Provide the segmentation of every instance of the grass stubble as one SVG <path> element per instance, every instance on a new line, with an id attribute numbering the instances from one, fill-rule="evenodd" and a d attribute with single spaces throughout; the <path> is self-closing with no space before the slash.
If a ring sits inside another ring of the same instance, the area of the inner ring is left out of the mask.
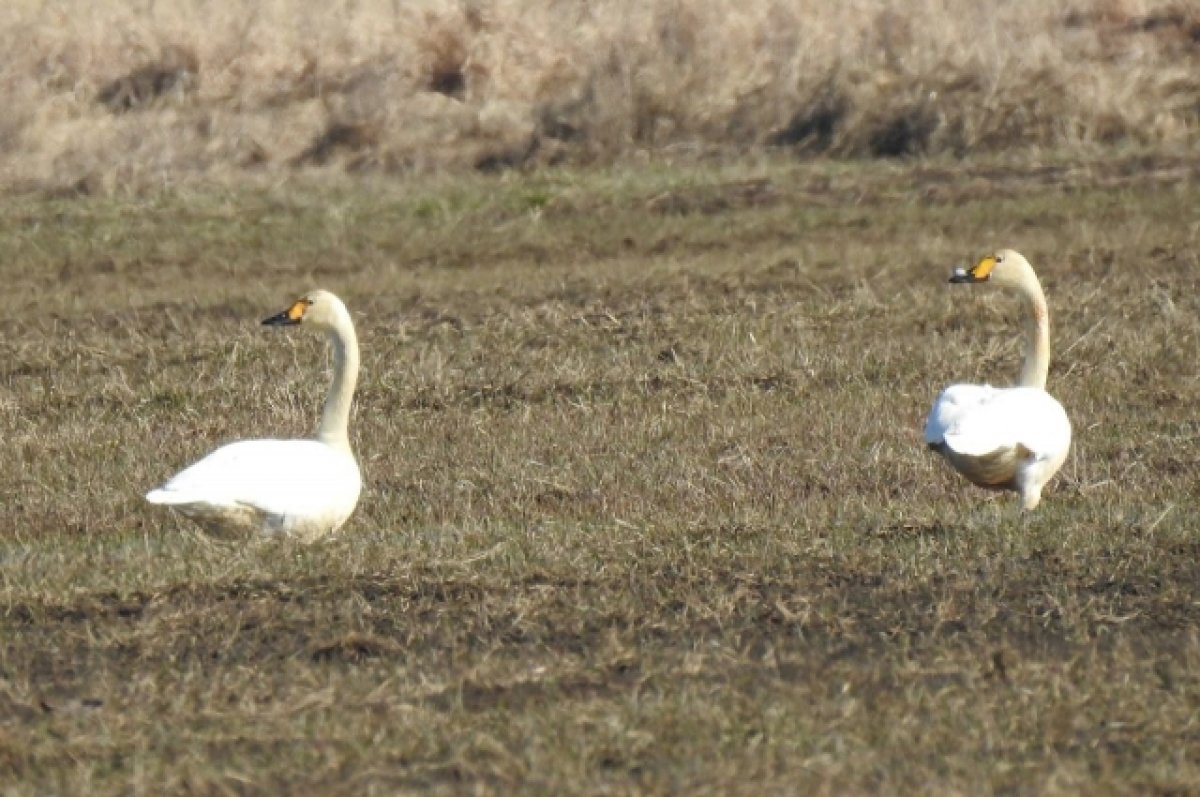
<path id="1" fill-rule="evenodd" d="M 1197 168 L 1193 161 L 1135 160 L 821 165 L 753 159 L 717 167 L 542 171 L 525 177 L 438 177 L 368 186 L 321 177 L 260 190 L 179 192 L 139 198 L 11 199 L 0 222 L 8 310 L 1 319 L 4 528 L 0 532 L 0 762 L 5 792 L 538 793 L 1182 793 L 1198 788 L 1197 398 Z M 308 434 L 327 383 L 322 341 L 261 330 L 258 318 L 317 283 L 338 290 L 356 315 L 365 366 L 352 429 L 368 488 L 345 532 L 325 544 L 215 548 L 141 501 L 142 492 L 217 443 L 242 436 Z M 1054 351 L 1050 387 L 1069 410 L 1077 435 L 1072 455 L 1035 515 L 1019 520 L 1013 505 L 965 484 L 921 445 L 920 424 L 934 394 L 950 380 L 1009 380 L 1019 357 L 1017 310 L 1010 298 L 944 284 L 949 267 L 994 245 L 1020 246 L 1039 270 L 1051 302 Z"/>

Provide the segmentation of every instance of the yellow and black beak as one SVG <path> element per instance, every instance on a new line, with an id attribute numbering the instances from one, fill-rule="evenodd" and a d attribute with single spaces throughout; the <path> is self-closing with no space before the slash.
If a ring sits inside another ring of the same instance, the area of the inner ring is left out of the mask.
<path id="1" fill-rule="evenodd" d="M 996 258 L 993 256 L 988 256 L 981 259 L 975 266 L 968 270 L 960 268 L 956 268 L 952 274 L 949 281 L 951 283 L 974 283 L 986 281 L 989 277 L 992 270 L 996 264 Z"/>
<path id="2" fill-rule="evenodd" d="M 287 309 L 262 321 L 262 325 L 276 326 L 299 325 L 312 301 L 305 299 L 300 299 L 295 302 Z"/>

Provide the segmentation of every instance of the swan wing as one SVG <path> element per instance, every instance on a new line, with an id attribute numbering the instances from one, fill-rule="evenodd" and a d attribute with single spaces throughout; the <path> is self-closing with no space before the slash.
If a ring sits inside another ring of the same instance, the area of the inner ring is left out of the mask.
<path id="1" fill-rule="evenodd" d="M 328 512 L 331 506 L 340 506 L 348 501 L 352 509 L 361 485 L 361 478 L 356 464 L 351 456 L 318 441 L 261 439 L 242 441 L 223 446 L 179 473 L 163 485 L 147 494 L 148 502 L 180 507 L 192 505 L 214 509 L 234 509 L 248 507 L 269 517 L 311 516 Z"/>
<path id="2" fill-rule="evenodd" d="M 924 433 L 925 443 L 937 447 L 944 443 L 947 434 L 953 432 L 960 424 L 963 418 L 986 404 L 999 391 L 989 385 L 957 384 L 946 388 L 935 401 L 926 422 Z"/>
<path id="3" fill-rule="evenodd" d="M 953 413 L 943 409 L 938 416 L 938 431 L 945 446 L 960 456 L 983 457 L 1020 448 L 1037 460 L 1055 460 L 1061 457 L 1069 446 L 1071 434 L 1070 423 L 1060 403 L 1042 389 L 1029 387 L 1018 387 L 998 390 L 989 388 L 991 395 L 974 394 L 974 403 L 959 405 Z M 929 429 L 927 425 L 927 442 L 929 438 Z"/>

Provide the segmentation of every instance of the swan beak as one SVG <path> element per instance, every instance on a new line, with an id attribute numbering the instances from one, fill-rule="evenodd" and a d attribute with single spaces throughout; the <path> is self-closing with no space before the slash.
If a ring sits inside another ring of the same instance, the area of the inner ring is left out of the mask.
<path id="1" fill-rule="evenodd" d="M 968 270 L 960 267 L 954 269 L 949 281 L 951 283 L 972 283 L 986 281 L 989 276 L 991 271 L 996 264 L 996 260 L 994 256 L 987 256 L 980 260 L 975 266 Z"/>
<path id="2" fill-rule="evenodd" d="M 262 325 L 275 326 L 284 326 L 300 324 L 307 309 L 310 303 L 303 299 L 295 302 L 288 309 L 267 318 L 262 321 Z"/>

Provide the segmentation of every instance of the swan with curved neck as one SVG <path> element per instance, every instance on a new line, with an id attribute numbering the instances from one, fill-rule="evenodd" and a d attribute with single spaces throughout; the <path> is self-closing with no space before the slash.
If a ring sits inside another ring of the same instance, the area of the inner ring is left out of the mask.
<path id="1" fill-rule="evenodd" d="M 314 440 L 259 439 L 239 441 L 221 447 L 146 495 L 148 502 L 170 506 L 217 538 L 232 539 L 260 536 L 293 536 L 310 542 L 339 528 L 355 509 L 361 488 L 361 477 L 348 437 L 349 418 L 359 369 L 359 351 L 353 322 L 343 302 L 330 292 L 316 289 L 295 301 L 289 308 L 262 321 L 265 326 L 305 325 L 328 332 L 334 355 L 333 378 Z"/>
<path id="2" fill-rule="evenodd" d="M 1039 504 L 1043 487 L 1063 465 L 1070 447 L 1071 425 L 1060 403 L 1045 390 L 1049 364 L 1049 318 L 1045 296 L 1031 264 L 1019 253 L 1007 249 L 983 258 L 971 269 L 956 269 L 949 282 L 959 284 L 989 283 L 1017 293 L 1024 301 L 1025 354 L 1016 387 L 995 389 L 989 385 L 956 384 L 946 388 L 936 400 L 925 425 L 925 442 L 974 484 L 987 488 L 1018 492 L 1023 509 L 1032 510 Z"/>

